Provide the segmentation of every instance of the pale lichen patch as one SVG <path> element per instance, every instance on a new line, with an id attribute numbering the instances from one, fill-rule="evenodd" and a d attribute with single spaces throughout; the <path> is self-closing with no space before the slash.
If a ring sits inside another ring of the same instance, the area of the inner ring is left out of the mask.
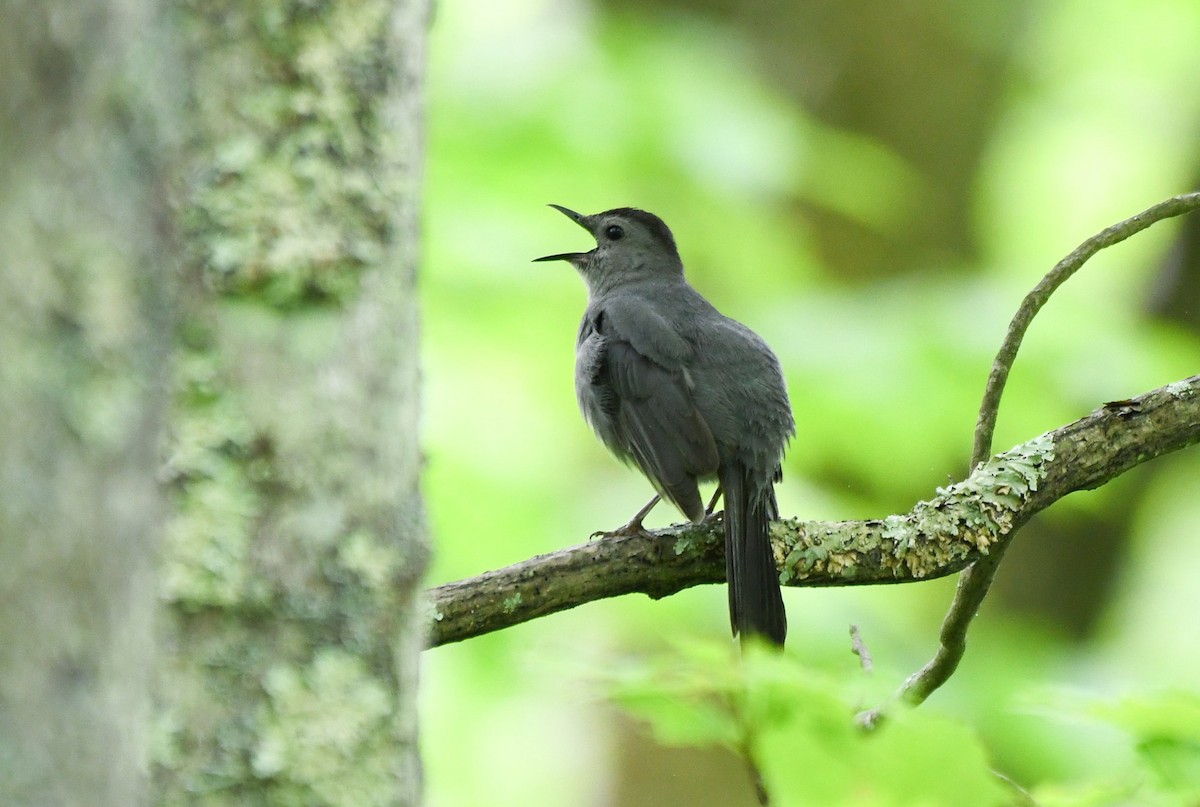
<path id="1" fill-rule="evenodd" d="M 310 665 L 301 668 L 279 664 L 267 672 L 262 682 L 268 698 L 258 714 L 261 730 L 251 761 L 255 776 L 274 782 L 273 803 L 291 805 L 322 804 L 352 807 L 390 804 L 394 783 L 390 724 L 395 706 L 387 685 L 372 675 L 361 659 L 338 649 L 320 650 Z"/>
<path id="2" fill-rule="evenodd" d="M 896 578 L 924 578 L 966 561 L 973 552 L 985 553 L 1014 528 L 1022 509 L 1045 475 L 1048 462 L 1054 458 L 1054 443 L 1051 435 L 1043 435 L 982 463 L 966 481 L 937 489 L 937 497 L 919 503 L 906 515 L 891 515 L 855 528 L 849 523 L 811 530 L 793 524 L 784 543 L 788 550 L 781 581 L 821 577 L 851 580 L 865 563 L 877 564 Z"/>

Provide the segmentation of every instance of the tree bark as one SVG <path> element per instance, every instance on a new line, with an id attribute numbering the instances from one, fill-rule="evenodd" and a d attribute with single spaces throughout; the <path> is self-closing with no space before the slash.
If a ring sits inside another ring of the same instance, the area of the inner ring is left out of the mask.
<path id="1" fill-rule="evenodd" d="M 0 803 L 25 807 L 133 807 L 146 803 L 150 671 L 153 667 L 154 567 L 163 525 L 157 476 L 171 323 L 169 297 L 177 266 L 164 166 L 168 164 L 176 110 L 164 101 L 171 49 L 159 47 L 161 31 L 152 4 L 126 0 L 81 4 L 56 0 L 19 0 L 6 5 L 0 37 L 0 308 L 0 623 Z"/>
<path id="2" fill-rule="evenodd" d="M 161 743 L 156 746 L 155 784 L 162 804 L 410 805 L 419 802 L 415 701 L 417 659 L 424 636 L 417 599 L 428 550 L 419 488 L 416 260 L 426 2 L 420 0 L 285 5 L 237 1 L 188 5 L 184 22 L 191 86 L 187 224 L 189 295 L 168 471 L 178 506 L 168 534 L 162 593 L 170 605 L 163 641 L 169 651 L 159 677 Z"/>

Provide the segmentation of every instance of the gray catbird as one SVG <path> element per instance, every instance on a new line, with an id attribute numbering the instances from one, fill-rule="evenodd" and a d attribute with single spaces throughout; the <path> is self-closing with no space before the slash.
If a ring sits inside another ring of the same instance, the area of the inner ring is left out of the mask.
<path id="1" fill-rule="evenodd" d="M 724 520 L 731 625 L 737 636 L 759 635 L 781 645 L 786 635 L 786 617 L 769 536 L 769 523 L 778 516 L 773 482 L 780 480 L 782 455 L 795 427 L 779 362 L 765 342 L 747 327 L 721 314 L 685 280 L 683 266 L 670 230 L 659 217 L 639 209 L 621 208 L 587 216 L 552 204 L 595 237 L 598 246 L 589 252 L 551 255 L 536 260 L 565 260 L 575 266 L 587 283 L 589 300 L 577 338 L 575 386 L 580 409 L 600 439 L 619 459 L 636 464 L 657 490 L 694 523 L 706 518 L 697 481 L 716 479 L 725 502 Z M 626 526 L 637 530 L 657 496 Z"/>

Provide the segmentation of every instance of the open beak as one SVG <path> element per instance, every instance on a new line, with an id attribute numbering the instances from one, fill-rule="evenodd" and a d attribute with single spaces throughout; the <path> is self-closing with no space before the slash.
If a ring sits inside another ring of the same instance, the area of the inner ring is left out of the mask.
<path id="1" fill-rule="evenodd" d="M 577 268 L 581 268 L 590 260 L 592 252 L 584 253 L 565 253 L 550 255 L 534 259 L 534 262 L 539 262 L 563 260 L 571 263 Z M 583 228 L 591 232 L 589 217 L 559 205 L 551 204 L 549 206 L 559 211 Z"/>
<path id="2" fill-rule="evenodd" d="M 584 264 L 591 258 L 591 252 L 586 253 L 565 253 L 546 256 L 533 259 L 533 262 L 542 262 L 562 260 L 567 261 L 579 267 Z"/>
<path id="3" fill-rule="evenodd" d="M 588 221 L 588 217 L 562 206 L 555 204 L 547 205 L 557 210 L 585 229 L 590 230 Z"/>

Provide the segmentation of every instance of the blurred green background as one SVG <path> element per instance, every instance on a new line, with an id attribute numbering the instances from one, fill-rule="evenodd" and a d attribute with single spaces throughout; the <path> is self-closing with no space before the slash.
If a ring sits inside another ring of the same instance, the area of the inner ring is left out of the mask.
<path id="1" fill-rule="evenodd" d="M 530 264 L 537 255 L 591 248 L 590 238 L 544 204 L 554 202 L 588 213 L 628 204 L 657 212 L 674 230 L 692 283 L 720 309 L 756 329 L 781 357 L 799 426 L 779 493 L 782 512 L 810 518 L 856 519 L 902 512 L 966 469 L 976 411 L 990 363 L 1021 296 L 1082 239 L 1166 197 L 1195 188 L 1200 174 L 1200 5 L 1193 0 L 819 2 L 686 0 L 593 4 L 560 0 L 448 0 L 437 5 L 432 40 L 423 276 L 426 490 L 437 555 L 429 583 L 459 579 L 585 540 L 592 531 L 621 525 L 651 494 L 647 482 L 609 457 L 577 414 L 572 384 L 574 336 L 586 293 L 567 264 Z M 1095 718 L 1095 704 L 1200 692 L 1200 535 L 1200 452 L 1190 451 L 1139 468 L 1098 492 L 1073 495 L 1021 532 L 977 623 L 960 673 L 923 708 L 961 721 L 980 737 L 993 766 L 1055 803 L 1148 803 L 1105 788 L 1136 785 L 1148 770 L 1128 724 Z M 430 806 L 754 804 L 742 763 L 722 750 L 663 747 L 607 698 L 604 675 L 646 655 L 672 654 L 674 638 L 727 642 L 726 591 L 710 585 L 655 603 L 642 596 L 599 602 L 496 634 L 425 652 L 422 688 L 423 749 Z M 1002 406 L 995 446 L 1000 451 L 1098 407 L 1196 373 L 1200 364 L 1200 221 L 1165 222 L 1094 259 L 1056 295 L 1030 330 Z M 789 656 L 834 675 L 857 675 L 846 626 L 857 623 L 876 660 L 880 691 L 890 691 L 930 656 L 954 580 L 893 587 L 784 591 L 790 614 Z M 660 506 L 650 523 L 668 523 L 678 515 Z"/>

